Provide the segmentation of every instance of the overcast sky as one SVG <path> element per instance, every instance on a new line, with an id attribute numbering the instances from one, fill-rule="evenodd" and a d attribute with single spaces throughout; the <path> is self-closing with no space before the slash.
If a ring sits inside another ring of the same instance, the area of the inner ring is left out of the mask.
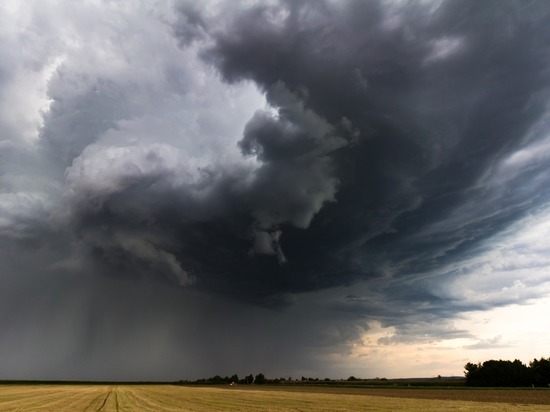
<path id="1" fill-rule="evenodd" d="M 462 375 L 464 364 L 493 358 L 530 360 L 550 356 L 550 124 L 550 4 L 546 1 L 419 0 L 141 1 L 4 0 L 0 10 L 0 379 L 193 379 L 215 375 L 263 373 L 269 376 L 384 377 Z"/>

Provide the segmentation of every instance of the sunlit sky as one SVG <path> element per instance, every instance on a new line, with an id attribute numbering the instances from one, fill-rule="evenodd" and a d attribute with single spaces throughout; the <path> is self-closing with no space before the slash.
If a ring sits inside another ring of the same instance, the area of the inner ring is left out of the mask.
<path id="1" fill-rule="evenodd" d="M 545 1 L 289 1 L 22 1 L 10 0 L 0 3 L 0 369 L 0 379 L 74 379 L 175 380 L 261 372 L 270 377 L 418 377 L 463 375 L 463 364 L 491 359 L 531 359 L 550 356 L 550 187 L 550 26 L 550 4 Z"/>

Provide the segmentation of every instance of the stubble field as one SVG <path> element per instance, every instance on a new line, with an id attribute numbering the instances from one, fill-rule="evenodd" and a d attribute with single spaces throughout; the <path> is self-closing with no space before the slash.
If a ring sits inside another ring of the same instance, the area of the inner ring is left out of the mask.
<path id="1" fill-rule="evenodd" d="M 425 411 L 550 411 L 550 390 L 499 390 L 391 389 L 300 387 L 195 387 L 162 385 L 0 385 L 0 411 L 216 411 Z"/>

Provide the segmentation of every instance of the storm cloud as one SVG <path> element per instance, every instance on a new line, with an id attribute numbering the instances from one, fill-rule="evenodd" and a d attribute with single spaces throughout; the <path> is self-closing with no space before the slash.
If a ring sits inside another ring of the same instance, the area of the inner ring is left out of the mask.
<path id="1" fill-rule="evenodd" d="M 432 340 L 479 339 L 464 348 L 481 347 L 501 339 L 477 337 L 452 322 L 467 313 L 533 302 L 548 296 L 546 223 L 550 191 L 548 126 L 550 31 L 547 24 L 550 8 L 544 1 L 451 1 L 435 2 L 365 1 L 280 1 L 256 2 L 170 2 L 154 6 L 144 1 L 132 5 L 10 2 L 0 10 L 2 46 L 0 50 L 0 224 L 2 303 L 0 353 L 14 353 L 1 377 L 18 378 L 169 379 L 261 371 L 271 374 L 344 374 L 354 370 L 338 357 L 353 352 L 375 325 L 394 331 L 376 341 L 383 346 Z M 39 356 L 42 344 L 51 356 Z"/>

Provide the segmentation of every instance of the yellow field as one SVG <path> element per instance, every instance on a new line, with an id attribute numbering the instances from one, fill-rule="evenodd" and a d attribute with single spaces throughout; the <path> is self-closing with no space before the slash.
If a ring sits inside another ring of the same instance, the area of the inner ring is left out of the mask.
<path id="1" fill-rule="evenodd" d="M 90 385 L 0 385 L 0 411 L 197 411 L 373 411 L 550 411 L 550 405 L 538 404 L 490 402 L 482 402 L 462 400 L 424 399 L 402 397 L 405 393 L 418 394 L 414 391 L 400 391 L 400 397 L 394 397 L 390 389 L 384 396 L 369 395 L 367 391 L 351 394 L 343 392 L 317 393 L 307 391 L 263 390 L 244 389 L 231 387 L 193 387 L 162 385 L 120 385 L 112 386 Z"/>

